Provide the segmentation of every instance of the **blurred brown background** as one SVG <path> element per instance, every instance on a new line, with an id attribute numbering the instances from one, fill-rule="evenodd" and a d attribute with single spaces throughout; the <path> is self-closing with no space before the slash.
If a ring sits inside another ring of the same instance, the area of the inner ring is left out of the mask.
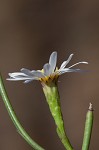
<path id="1" fill-rule="evenodd" d="M 47 150 L 65 150 L 58 138 L 56 133 L 55 128 L 54 122 L 50 114 L 49 109 L 44 97 L 40 83 L 36 81 L 32 82 L 28 84 L 24 84 L 21 82 L 14 82 L 6 81 L 9 72 L 14 72 L 19 70 L 24 67 L 30 69 L 42 69 L 42 66 L 48 61 L 50 54 L 54 51 L 58 51 L 58 66 L 65 60 L 66 60 L 71 53 L 75 54 L 69 65 L 70 65 L 79 61 L 88 61 L 90 65 L 80 65 L 78 67 L 86 70 L 90 70 L 90 72 L 84 74 L 74 73 L 68 73 L 60 77 L 59 87 L 61 98 L 61 102 L 65 125 L 69 137 L 73 145 L 75 150 L 80 150 L 81 148 L 84 126 L 85 117 L 88 106 L 90 101 L 92 102 L 95 110 L 94 113 L 95 117 L 92 138 L 90 148 L 90 150 L 99 150 L 99 116 L 98 118 L 99 110 L 99 42 L 99 0 L 70 0 L 72 1 L 64 0 L 13 0 L 1 0 L 0 3 L 0 70 L 3 76 L 5 85 L 15 111 L 24 127 L 33 138 L 41 145 Z M 9 117 L 2 100 L 0 96 L 0 150 L 33 150 L 21 137 L 17 132 Z"/>

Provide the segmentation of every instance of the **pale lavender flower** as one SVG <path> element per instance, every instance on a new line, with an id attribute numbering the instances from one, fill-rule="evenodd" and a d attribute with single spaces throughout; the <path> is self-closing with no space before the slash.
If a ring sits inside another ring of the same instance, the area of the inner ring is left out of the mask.
<path id="1" fill-rule="evenodd" d="M 6 79 L 8 80 L 15 81 L 24 80 L 24 83 L 27 83 L 34 80 L 40 80 L 40 81 L 45 83 L 51 81 L 55 79 L 56 80 L 57 80 L 59 76 L 65 73 L 70 72 L 81 72 L 81 70 L 79 69 L 74 69 L 73 67 L 79 64 L 87 64 L 89 63 L 84 61 L 76 63 L 72 65 L 69 67 L 67 67 L 67 65 L 70 61 L 73 55 L 72 53 L 67 60 L 62 63 L 59 69 L 56 67 L 57 59 L 57 53 L 56 51 L 51 54 L 49 59 L 49 63 L 47 63 L 44 65 L 42 70 L 33 70 L 31 71 L 25 68 L 22 68 L 20 71 L 20 72 L 9 73 L 10 78 Z"/>

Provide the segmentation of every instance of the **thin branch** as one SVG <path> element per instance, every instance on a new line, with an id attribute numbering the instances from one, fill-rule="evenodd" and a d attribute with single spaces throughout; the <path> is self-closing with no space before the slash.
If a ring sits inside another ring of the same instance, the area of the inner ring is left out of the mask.
<path id="1" fill-rule="evenodd" d="M 36 150 L 45 150 L 40 146 L 32 139 L 31 138 L 22 126 L 19 121 L 16 115 L 10 102 L 10 100 L 7 94 L 5 87 L 3 83 L 2 77 L 0 75 L 0 93 L 6 108 L 8 112 L 10 117 L 18 131 L 22 137 L 26 140 L 29 145 L 32 145 L 30 146 Z"/>

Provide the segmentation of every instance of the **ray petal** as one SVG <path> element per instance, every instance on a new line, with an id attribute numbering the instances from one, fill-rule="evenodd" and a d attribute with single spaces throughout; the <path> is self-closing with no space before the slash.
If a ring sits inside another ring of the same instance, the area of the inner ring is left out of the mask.
<path id="1" fill-rule="evenodd" d="M 30 69 L 23 68 L 22 67 L 21 72 L 29 76 L 33 76 L 32 71 L 28 70 Z"/>
<path id="2" fill-rule="evenodd" d="M 68 72 L 82 72 L 82 70 L 80 69 L 74 69 L 64 68 L 66 69 L 62 69 L 58 70 L 61 71 L 59 73 L 60 75 Z"/>
<path id="3" fill-rule="evenodd" d="M 29 79 L 24 81 L 24 83 L 29 83 L 33 81 L 34 80 L 39 80 L 36 78 L 34 79 Z"/>
<path id="4" fill-rule="evenodd" d="M 65 68 L 68 63 L 69 63 L 72 58 L 73 54 L 71 54 L 68 59 L 61 64 L 60 69 L 61 69 Z"/>
<path id="5" fill-rule="evenodd" d="M 51 68 L 50 63 L 49 65 L 48 63 L 43 66 L 45 76 L 49 76 L 51 73 Z"/>
<path id="6" fill-rule="evenodd" d="M 19 81 L 24 80 L 28 80 L 30 78 L 24 78 L 20 77 L 22 78 L 7 78 L 7 80 L 14 81 Z"/>
<path id="7" fill-rule="evenodd" d="M 83 61 L 81 62 L 76 63 L 69 67 L 67 68 L 71 68 L 79 64 L 88 64 L 88 62 Z"/>
<path id="8" fill-rule="evenodd" d="M 49 63 L 51 67 L 51 73 L 53 73 L 55 69 L 57 61 L 57 52 L 56 51 L 54 52 L 50 55 Z"/>
<path id="9" fill-rule="evenodd" d="M 40 71 L 32 71 L 32 75 L 33 73 L 34 77 L 38 77 L 39 78 L 44 77 L 44 74 Z"/>
<path id="10" fill-rule="evenodd" d="M 26 78 L 27 75 L 23 73 L 19 72 L 15 72 L 13 73 L 9 73 L 8 75 L 13 78 L 17 76 L 25 76 Z"/>

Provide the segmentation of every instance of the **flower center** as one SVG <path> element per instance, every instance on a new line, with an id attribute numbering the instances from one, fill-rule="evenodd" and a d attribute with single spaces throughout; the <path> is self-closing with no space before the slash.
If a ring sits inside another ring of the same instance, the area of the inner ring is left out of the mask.
<path id="1" fill-rule="evenodd" d="M 42 84 L 44 84 L 49 85 L 53 83 L 57 83 L 59 75 L 57 74 L 51 74 L 53 75 L 43 77 L 39 79 Z"/>

